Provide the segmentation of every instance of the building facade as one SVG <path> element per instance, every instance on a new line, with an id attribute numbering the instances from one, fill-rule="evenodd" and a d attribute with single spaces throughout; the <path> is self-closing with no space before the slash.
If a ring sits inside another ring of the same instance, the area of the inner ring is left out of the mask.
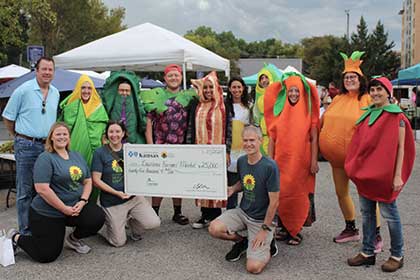
<path id="1" fill-rule="evenodd" d="M 399 12 L 402 17 L 401 50 L 401 68 L 403 69 L 419 63 L 420 63 L 420 0 L 403 0 L 403 9 Z"/>

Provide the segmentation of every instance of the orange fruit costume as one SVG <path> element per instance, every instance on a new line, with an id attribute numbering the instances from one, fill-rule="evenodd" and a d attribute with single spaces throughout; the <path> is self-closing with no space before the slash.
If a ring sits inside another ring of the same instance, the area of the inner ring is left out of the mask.
<path id="1" fill-rule="evenodd" d="M 314 193 L 315 185 L 315 175 L 311 173 L 311 129 L 314 127 L 318 128 L 319 122 L 319 100 L 316 87 L 306 81 L 305 77 L 297 73 L 284 73 L 282 77 L 282 82 L 275 82 L 269 86 L 266 90 L 264 98 L 264 115 L 266 120 L 269 136 L 274 142 L 274 150 L 273 159 L 276 161 L 280 171 L 280 182 L 279 205 L 278 212 L 283 225 L 292 237 L 296 237 L 301 230 L 308 216 L 310 207 L 309 194 Z M 296 86 L 299 90 L 299 98 L 296 104 L 291 104 L 287 97 L 287 91 L 291 86 Z"/>
<path id="2" fill-rule="evenodd" d="M 344 164 L 348 148 L 350 144 L 356 126 L 356 122 L 363 113 L 362 109 L 370 104 L 370 95 L 364 94 L 360 98 L 358 92 L 342 93 L 336 96 L 324 114 L 321 120 L 321 127 L 319 141 L 320 153 L 331 163 L 334 182 L 338 201 L 345 220 L 354 222 L 355 218 L 355 211 L 353 202 L 349 192 L 349 179 L 344 169 Z M 346 73 L 357 73 L 359 76 L 359 82 L 363 74 L 360 68 L 362 61 L 360 58 L 363 54 L 363 52 L 354 51 L 349 59 L 345 54 L 340 53 L 344 59 L 345 64 L 345 68 L 343 72 L 343 78 Z"/>

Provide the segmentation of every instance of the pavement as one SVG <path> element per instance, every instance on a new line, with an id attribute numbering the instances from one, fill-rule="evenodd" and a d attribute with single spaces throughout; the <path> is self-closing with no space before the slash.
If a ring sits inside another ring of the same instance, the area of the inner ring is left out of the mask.
<path id="1" fill-rule="evenodd" d="M 412 279 L 420 279 L 420 218 L 420 157 L 417 157 L 412 176 L 398 199 L 398 205 L 403 225 L 405 248 L 405 263 L 403 268 L 394 273 L 388 274 L 381 271 L 380 266 L 389 256 L 389 237 L 387 226 L 383 224 L 381 232 L 385 242 L 384 251 L 377 255 L 377 265 L 369 267 L 349 267 L 345 261 L 361 249 L 361 242 L 336 244 L 332 241 L 333 237 L 345 227 L 335 194 L 329 165 L 325 162 L 320 162 L 320 170 L 318 174 L 315 198 L 317 220 L 312 227 L 304 228 L 302 232 L 304 239 L 300 246 L 290 246 L 278 241 L 279 254 L 273 258 L 262 274 L 256 276 L 246 272 L 244 257 L 236 263 L 231 263 L 224 260 L 224 256 L 231 248 L 232 243 L 211 238 L 206 230 L 193 230 L 189 225 L 181 226 L 172 222 L 172 204 L 170 199 L 164 199 L 161 210 L 162 226 L 158 229 L 145 232 L 141 241 L 129 241 L 124 247 L 116 248 L 109 246 L 102 237 L 96 236 L 86 239 L 86 243 L 93 248 L 88 255 L 81 255 L 66 248 L 55 262 L 48 264 L 35 263 L 22 250 L 16 257 L 16 264 L 5 268 L 0 266 L 0 279 L 32 279 L 90 279 L 254 279 Z M 5 198 L 7 190 L 0 190 L 0 228 L 17 227 L 15 202 L 6 210 Z M 193 200 L 184 200 L 183 211 L 193 222 L 201 215 Z M 361 220 L 356 189 L 352 185 L 351 190 L 357 209 L 357 226 L 361 229 Z M 420 144 L 417 143 L 417 155 L 420 150 Z"/>

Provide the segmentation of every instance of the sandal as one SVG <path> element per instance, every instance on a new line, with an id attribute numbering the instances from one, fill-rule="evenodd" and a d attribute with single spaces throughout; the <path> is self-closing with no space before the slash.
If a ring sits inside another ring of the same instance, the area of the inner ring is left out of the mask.
<path id="1" fill-rule="evenodd" d="M 189 224 L 189 219 L 185 216 L 180 213 L 178 214 L 174 214 L 173 218 L 172 219 L 174 222 L 180 225 L 185 225 Z"/>
<path id="2" fill-rule="evenodd" d="M 277 227 L 279 228 L 276 228 L 276 230 L 274 238 L 279 241 L 284 241 L 288 239 L 289 237 L 289 235 L 285 228 L 281 227 Z"/>
<path id="3" fill-rule="evenodd" d="M 287 242 L 286 243 L 287 245 L 296 246 L 300 245 L 303 239 L 303 237 L 299 232 L 296 236 L 296 237 L 289 236 L 289 238 Z"/>

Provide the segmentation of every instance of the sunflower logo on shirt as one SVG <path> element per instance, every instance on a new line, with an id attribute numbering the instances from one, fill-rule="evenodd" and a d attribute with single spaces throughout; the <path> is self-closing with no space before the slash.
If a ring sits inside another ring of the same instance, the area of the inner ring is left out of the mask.
<path id="1" fill-rule="evenodd" d="M 246 190 L 251 191 L 255 188 L 255 179 L 253 175 L 249 174 L 248 174 L 244 176 L 243 181 L 243 185 Z"/>
<path id="2" fill-rule="evenodd" d="M 77 166 L 71 166 L 69 169 L 71 179 L 74 181 L 78 181 L 82 176 L 83 174 L 81 169 Z"/>
<path id="3" fill-rule="evenodd" d="M 117 173 L 122 173 L 123 171 L 123 170 L 120 165 L 119 165 L 117 160 L 114 159 L 112 162 L 112 170 Z"/>

